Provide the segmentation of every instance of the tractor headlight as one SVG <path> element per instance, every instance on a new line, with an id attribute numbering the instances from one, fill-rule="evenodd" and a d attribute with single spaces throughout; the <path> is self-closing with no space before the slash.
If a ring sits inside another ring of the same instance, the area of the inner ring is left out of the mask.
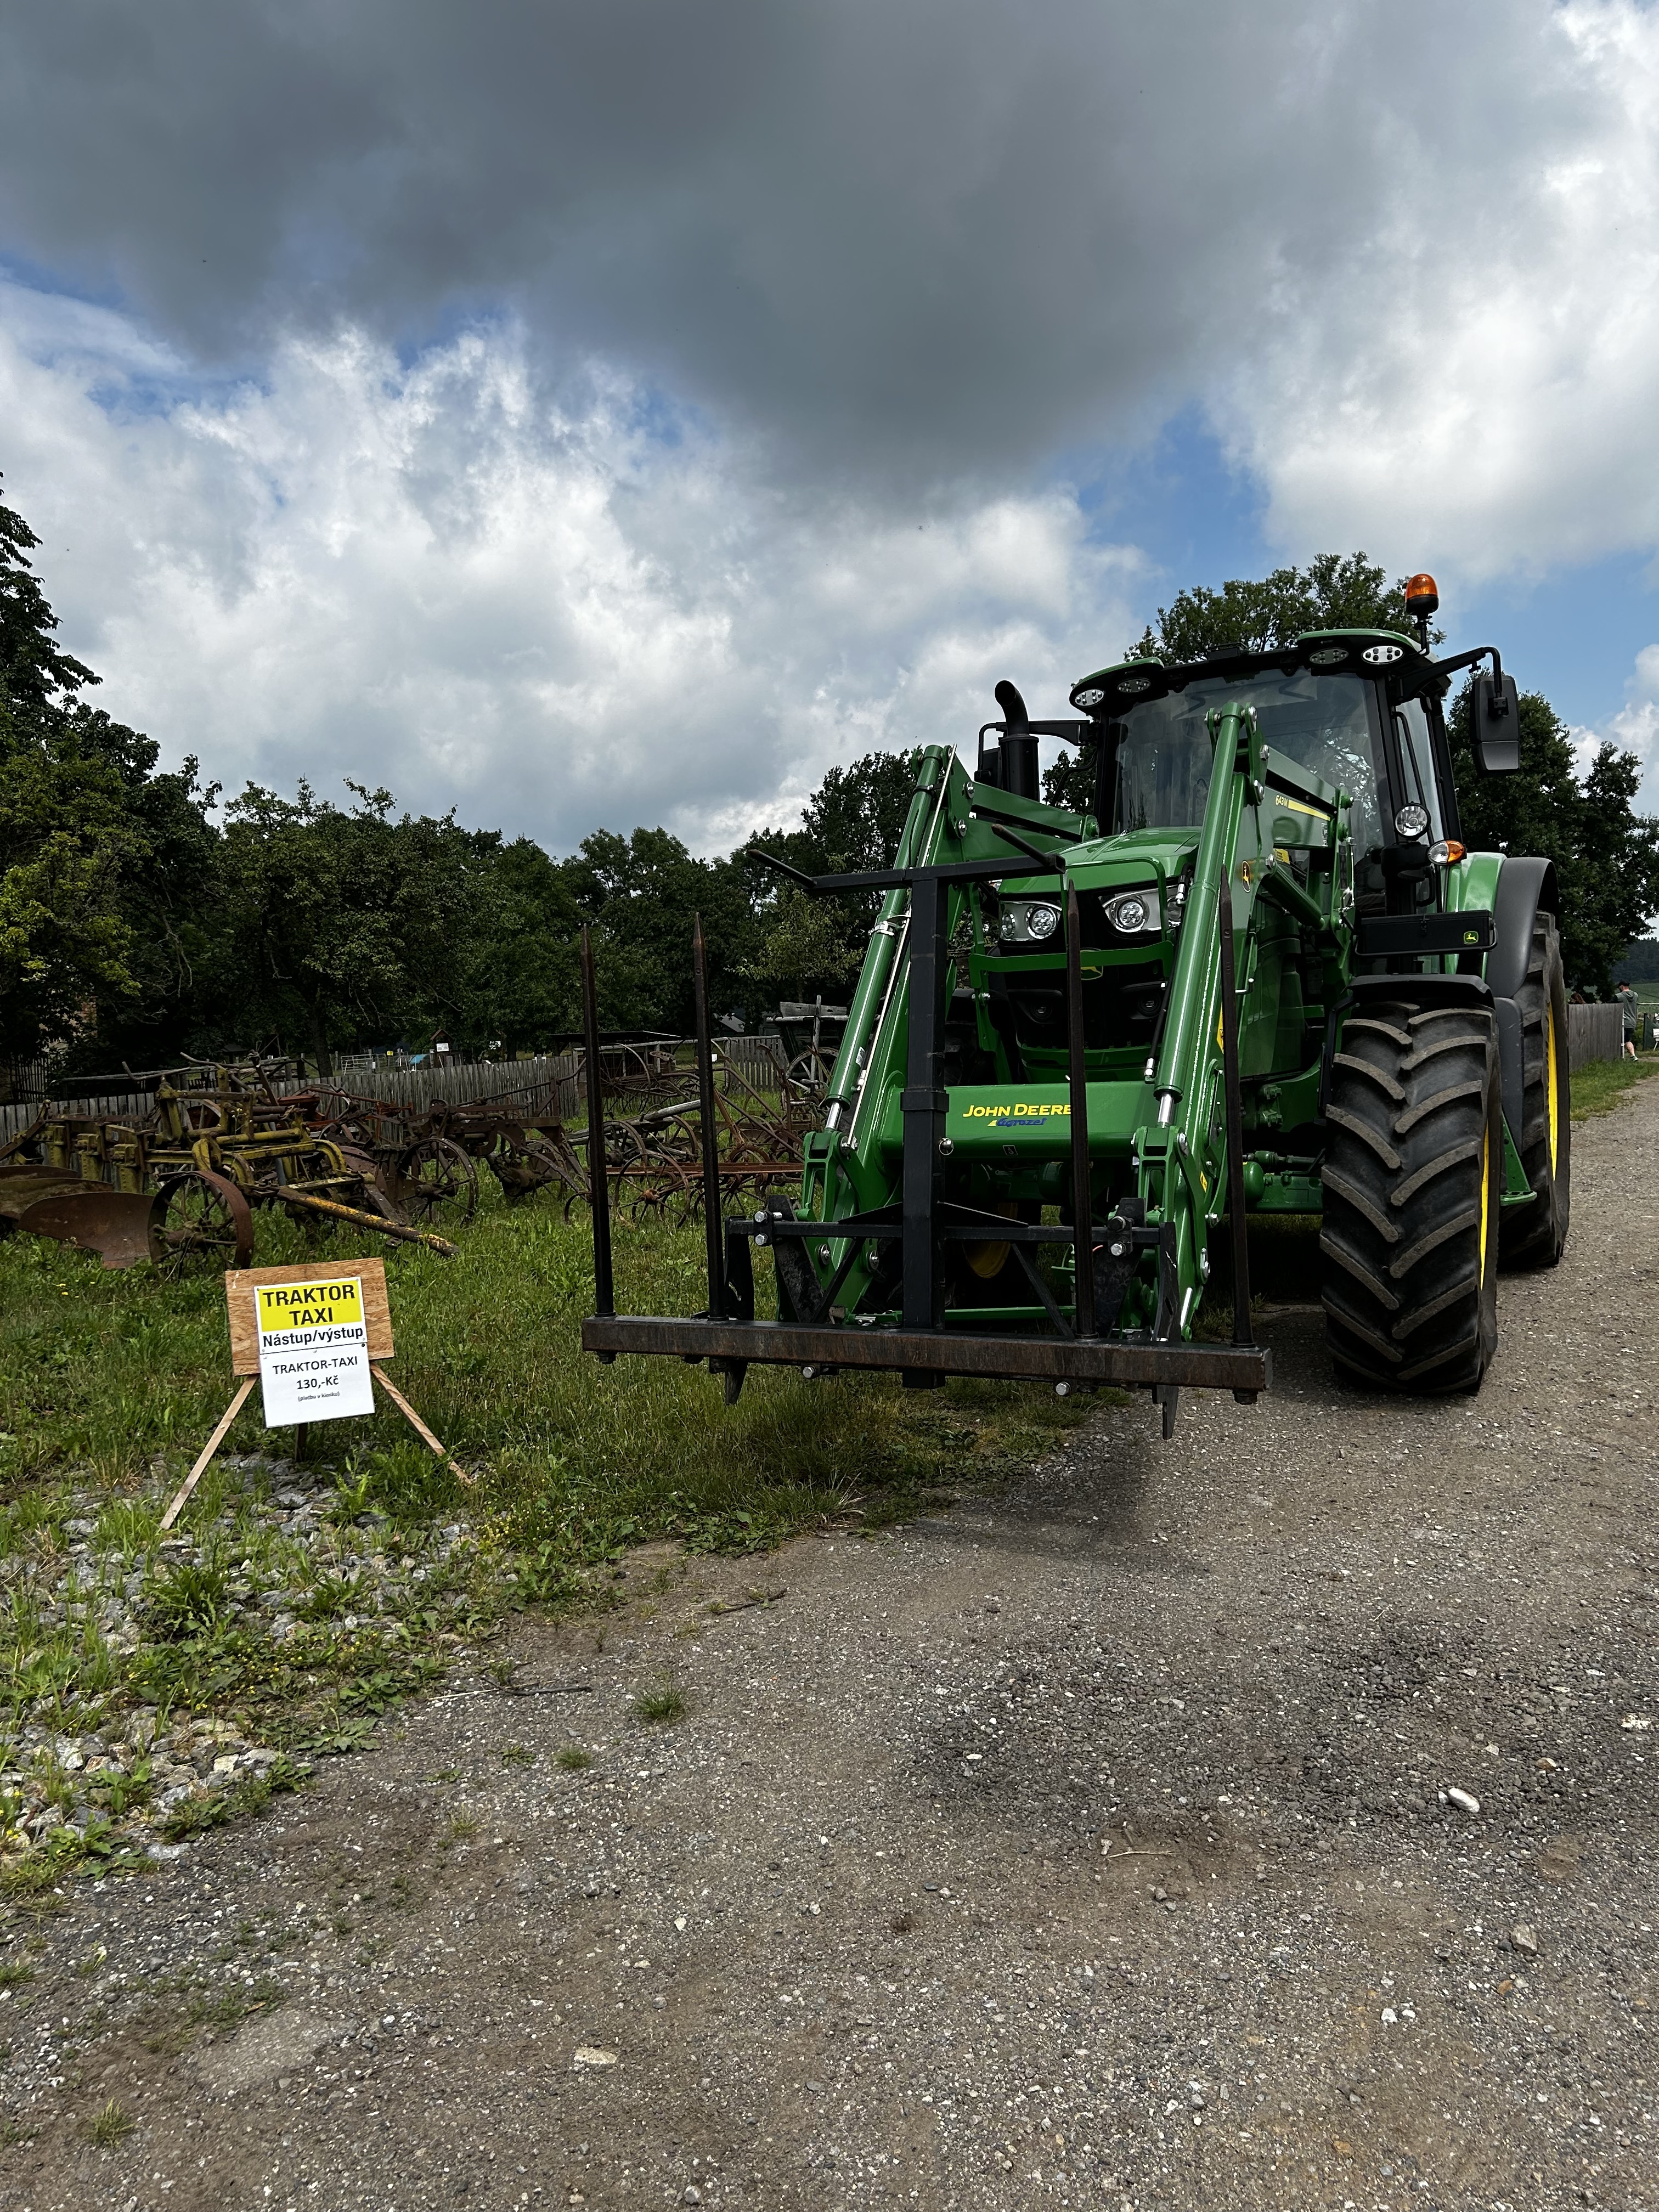
<path id="1" fill-rule="evenodd" d="M 1004 902 L 998 927 L 998 934 L 1004 944 L 1045 944 L 1055 935 L 1060 923 L 1059 907 L 1048 902 L 1020 899 Z"/>
<path id="2" fill-rule="evenodd" d="M 1150 890 L 1122 894 L 1104 902 L 1103 909 L 1106 918 L 1115 931 L 1124 935 L 1139 935 L 1156 932 L 1160 927 L 1160 905 L 1157 891 Z"/>

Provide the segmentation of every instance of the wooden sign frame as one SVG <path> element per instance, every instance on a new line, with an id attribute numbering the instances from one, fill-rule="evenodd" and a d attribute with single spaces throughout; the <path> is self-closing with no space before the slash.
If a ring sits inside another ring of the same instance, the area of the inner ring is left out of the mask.
<path id="1" fill-rule="evenodd" d="M 238 1376 L 258 1376 L 259 1368 L 257 1303 L 252 1294 L 258 1287 L 348 1278 L 361 1279 L 370 1364 L 392 1358 L 394 1347 L 384 1261 L 377 1257 L 356 1261 L 228 1271 L 225 1278 L 229 1320 L 233 1373 Z"/>
<path id="2" fill-rule="evenodd" d="M 228 1433 L 259 1376 L 256 1289 L 263 1286 L 350 1278 L 361 1280 L 371 1376 L 437 1458 L 447 1463 L 464 1486 L 474 1480 L 457 1463 L 384 1370 L 395 1349 L 384 1261 L 378 1257 L 226 1272 L 225 1279 L 233 1374 L 240 1378 L 234 1399 L 161 1520 L 161 1532 L 170 1529 Z M 296 1451 L 303 1448 L 307 1425 L 296 1424 Z"/>

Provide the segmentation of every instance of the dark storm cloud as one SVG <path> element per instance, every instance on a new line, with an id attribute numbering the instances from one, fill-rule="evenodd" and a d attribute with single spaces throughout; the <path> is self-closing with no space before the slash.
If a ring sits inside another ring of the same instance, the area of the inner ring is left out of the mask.
<path id="1" fill-rule="evenodd" d="M 1189 393 L 1212 388 L 1269 332 L 1340 296 L 1349 318 L 1378 238 L 1426 241 L 1467 188 L 1501 225 L 1506 176 L 1538 163 L 1573 118 L 1543 69 L 1553 12 L 1541 0 L 1470 0 L 1460 9 L 1270 0 L 1247 9 L 1176 0 L 1052 0 L 1024 7 L 972 0 L 715 0 L 684 7 L 643 0 L 281 0 L 12 3 L 0 82 L 0 247 L 130 306 L 199 359 L 257 362 L 278 329 L 346 323 L 418 341 L 456 313 L 507 302 L 522 314 L 553 368 L 607 355 L 781 443 L 810 469 L 989 478 L 1073 441 L 1149 423 Z"/>

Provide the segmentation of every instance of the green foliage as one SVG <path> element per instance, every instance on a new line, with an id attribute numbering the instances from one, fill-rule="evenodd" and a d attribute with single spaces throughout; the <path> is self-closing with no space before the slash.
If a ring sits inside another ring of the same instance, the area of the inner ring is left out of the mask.
<path id="1" fill-rule="evenodd" d="M 1156 631 L 1150 625 L 1133 650 L 1135 657 L 1156 657 L 1179 665 L 1238 646 L 1260 652 L 1314 629 L 1380 627 L 1410 634 L 1402 580 L 1390 586 L 1382 568 L 1358 551 L 1351 555 L 1322 554 L 1311 560 L 1305 570 L 1286 565 L 1261 580 L 1229 580 L 1217 590 L 1199 585 L 1179 592 L 1169 608 L 1159 608 Z"/>
<path id="2" fill-rule="evenodd" d="M 694 915 L 702 916 L 712 1006 L 718 1012 L 746 1000 L 743 970 L 757 942 L 758 928 L 742 867 L 737 860 L 703 861 L 664 830 L 636 829 L 629 839 L 604 830 L 589 836 L 564 871 L 580 915 L 596 925 L 596 969 L 601 1022 L 607 1027 L 653 1029 L 685 1036 L 693 1025 L 690 945 Z"/>
<path id="3" fill-rule="evenodd" d="M 1463 842 L 1473 850 L 1503 850 L 1550 858 L 1556 866 L 1564 963 L 1570 980 L 1611 992 L 1613 968 L 1659 905 L 1659 822 L 1634 814 L 1632 805 L 1641 771 L 1636 758 L 1604 743 L 1581 781 L 1569 730 L 1542 695 L 1525 692 L 1520 697 L 1520 767 L 1516 773 L 1486 776 L 1475 767 L 1470 740 L 1470 687 L 1465 684 L 1448 719 Z"/>
<path id="4" fill-rule="evenodd" d="M 195 763 L 158 775 L 154 743 L 88 708 L 79 695 L 98 678 L 55 644 L 56 620 L 27 560 L 38 542 L 21 518 L 0 502 L 0 1059 L 18 1060 L 56 1046 L 83 1069 L 261 1048 L 306 1054 L 325 1073 L 340 1051 L 400 1042 L 422 1047 L 441 1029 L 460 1051 L 545 1049 L 580 1026 L 579 930 L 592 927 L 604 1025 L 686 1033 L 692 1024 L 690 946 L 693 915 L 702 915 L 715 1011 L 754 1018 L 777 987 L 833 984 L 852 971 L 867 921 L 855 902 L 800 922 L 773 908 L 776 885 L 742 854 L 705 860 L 662 828 L 595 832 L 570 859 L 552 859 L 528 839 L 464 830 L 453 818 L 398 814 L 392 794 L 348 782 L 343 804 L 301 782 L 293 798 L 251 784 L 213 821 L 218 792 L 198 787 Z M 874 754 L 830 772 L 806 806 L 805 828 L 778 840 L 809 868 L 880 866 L 892 856 L 911 799 L 908 756 Z"/>
<path id="5" fill-rule="evenodd" d="M 173 1570 L 151 1585 L 145 1604 L 146 1624 L 152 1634 L 168 1641 L 181 1641 L 210 1634 L 228 1613 L 229 1594 L 225 1576 L 215 1568 L 189 1562 Z"/>
<path id="6" fill-rule="evenodd" d="M 763 933 L 758 954 L 743 969 L 753 980 L 786 988 L 787 994 L 799 1001 L 817 992 L 830 991 L 857 975 L 862 960 L 861 950 L 848 942 L 848 915 L 839 902 L 818 899 L 787 886 L 780 892 Z"/>
<path id="7" fill-rule="evenodd" d="M 471 982 L 487 967 L 495 933 L 497 890 L 494 870 L 499 837 L 462 830 L 452 817 L 393 817 L 391 793 L 349 784 L 356 803 L 349 811 L 319 800 L 303 781 L 293 802 L 251 784 L 228 809 L 220 869 L 244 998 L 240 1015 L 258 1031 L 304 1041 L 325 1072 L 338 1044 L 366 1034 L 381 1037 L 465 1024 Z"/>
<path id="8" fill-rule="evenodd" d="M 1659 939 L 1646 937 L 1632 945 L 1625 957 L 1615 963 L 1613 972 L 1614 982 L 1636 984 L 1659 982 Z"/>

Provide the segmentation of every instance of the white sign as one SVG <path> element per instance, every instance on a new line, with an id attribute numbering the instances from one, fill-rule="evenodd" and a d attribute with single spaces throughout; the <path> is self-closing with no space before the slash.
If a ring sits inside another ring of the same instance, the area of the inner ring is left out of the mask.
<path id="1" fill-rule="evenodd" d="M 258 1286 L 255 1291 L 260 1373 L 265 1425 L 267 1428 L 374 1413 L 374 1405 L 361 1279 L 349 1277 Z"/>

